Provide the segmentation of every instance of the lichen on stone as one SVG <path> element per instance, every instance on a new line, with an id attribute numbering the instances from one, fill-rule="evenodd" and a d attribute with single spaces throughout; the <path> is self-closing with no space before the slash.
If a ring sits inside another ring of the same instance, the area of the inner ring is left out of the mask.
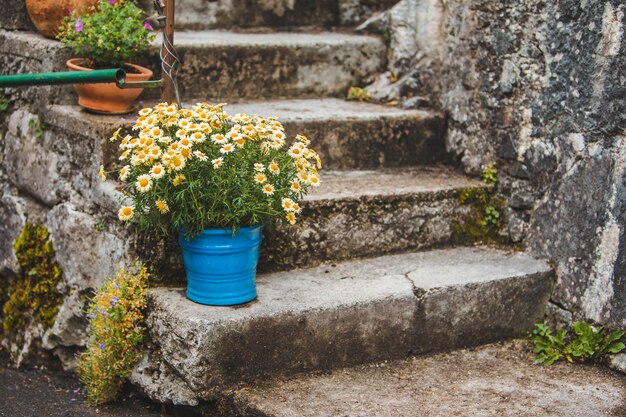
<path id="1" fill-rule="evenodd" d="M 347 93 L 346 99 L 349 101 L 371 101 L 371 98 L 368 92 L 364 89 L 359 87 L 353 86 L 354 87 L 350 87 Z"/>
<path id="2" fill-rule="evenodd" d="M 2 307 L 3 319 L 3 336 L 19 341 L 21 332 L 27 328 L 33 321 L 40 324 L 45 328 L 52 327 L 62 301 L 62 295 L 58 288 L 62 275 L 62 271 L 55 259 L 55 255 L 52 243 L 49 239 L 49 231 L 44 227 L 27 223 L 14 245 L 14 251 L 20 270 L 19 274 L 9 287 L 7 300 Z"/>

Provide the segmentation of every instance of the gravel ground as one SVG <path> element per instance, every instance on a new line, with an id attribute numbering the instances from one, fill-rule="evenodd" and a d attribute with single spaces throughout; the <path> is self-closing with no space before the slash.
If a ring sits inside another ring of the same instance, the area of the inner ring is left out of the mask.
<path id="1" fill-rule="evenodd" d="M 87 404 L 85 395 L 76 377 L 66 373 L 55 373 L 39 370 L 18 370 L 7 367 L 6 357 L 0 356 L 0 417 L 132 417 L 161 417 L 160 407 L 150 403 L 133 392 L 126 392 L 116 404 L 100 407 L 93 407 Z"/>

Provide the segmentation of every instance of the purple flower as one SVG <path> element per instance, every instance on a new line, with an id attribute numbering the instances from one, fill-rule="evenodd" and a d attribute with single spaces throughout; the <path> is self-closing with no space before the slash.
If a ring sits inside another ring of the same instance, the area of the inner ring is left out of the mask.
<path id="1" fill-rule="evenodd" d="M 83 29 L 83 24 L 81 20 L 82 19 L 77 19 L 75 25 L 75 31 L 77 32 L 81 32 Z"/>
<path id="2" fill-rule="evenodd" d="M 98 345 L 100 349 L 104 349 L 106 348 L 106 344 L 104 343 L 99 343 L 99 345 Z"/>
<path id="3" fill-rule="evenodd" d="M 118 1 L 116 0 L 109 0 L 109 4 L 113 5 L 114 4 Z"/>
<path id="4" fill-rule="evenodd" d="M 153 28 L 150 23 L 146 21 L 145 23 L 144 21 L 144 27 L 148 30 L 152 31 L 153 29 Z"/>
<path id="5" fill-rule="evenodd" d="M 114 287 L 116 290 L 120 288 L 119 284 L 115 284 Z"/>
<path id="6" fill-rule="evenodd" d="M 110 301 L 110 305 L 113 307 L 119 302 L 119 298 L 117 297 L 112 297 L 114 298 Z"/>

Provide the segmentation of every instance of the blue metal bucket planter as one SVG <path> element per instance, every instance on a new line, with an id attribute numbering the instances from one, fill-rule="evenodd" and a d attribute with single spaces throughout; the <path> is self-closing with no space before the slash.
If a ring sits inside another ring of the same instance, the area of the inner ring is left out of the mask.
<path id="1" fill-rule="evenodd" d="M 225 306 L 246 303 L 256 298 L 256 290 L 255 279 L 260 247 L 262 236 L 262 226 L 241 227 L 236 235 L 232 236 L 232 228 L 221 228 L 207 229 L 193 239 L 186 240 L 183 233 L 179 233 L 179 240 L 182 250 L 183 259 L 187 276 L 187 297 L 195 302 L 207 305 Z"/>

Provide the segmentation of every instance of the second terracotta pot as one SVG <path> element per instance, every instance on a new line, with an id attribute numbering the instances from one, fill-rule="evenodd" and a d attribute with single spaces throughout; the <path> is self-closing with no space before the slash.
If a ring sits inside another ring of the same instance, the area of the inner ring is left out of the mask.
<path id="1" fill-rule="evenodd" d="M 73 13 L 80 15 L 86 13 L 92 7 L 97 6 L 98 0 L 25 0 L 27 11 L 32 22 L 39 32 L 45 36 L 50 38 L 54 38 L 64 17 L 69 16 Z M 15 2 L 20 0 L 11 0 Z"/>
<path id="2" fill-rule="evenodd" d="M 115 83 L 107 83 L 103 84 L 78 84 L 73 86 L 79 97 L 78 103 L 81 107 L 94 112 L 112 114 L 124 114 L 132 111 L 134 102 L 143 90 L 142 88 L 124 89 L 119 89 Z M 137 73 L 127 72 L 126 81 L 130 82 L 147 81 L 152 77 L 153 71 L 135 64 L 125 64 L 126 66 L 134 69 Z M 93 70 L 83 65 L 85 60 L 81 58 L 74 58 L 67 61 L 68 68 L 72 71 L 88 71 Z"/>

